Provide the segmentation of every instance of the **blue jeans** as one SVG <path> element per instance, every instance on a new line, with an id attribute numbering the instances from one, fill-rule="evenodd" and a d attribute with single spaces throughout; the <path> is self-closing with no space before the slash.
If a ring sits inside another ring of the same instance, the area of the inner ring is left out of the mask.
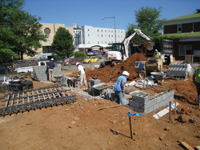
<path id="1" fill-rule="evenodd" d="M 125 105 L 125 102 L 126 98 L 124 97 L 124 93 L 121 92 L 123 91 L 115 91 L 115 95 L 117 99 L 117 101 L 115 102 L 122 104 L 120 105 Z"/>
<path id="2" fill-rule="evenodd" d="M 198 98 L 198 103 L 200 103 L 200 83 L 195 83 L 197 84 L 197 88 Z"/>

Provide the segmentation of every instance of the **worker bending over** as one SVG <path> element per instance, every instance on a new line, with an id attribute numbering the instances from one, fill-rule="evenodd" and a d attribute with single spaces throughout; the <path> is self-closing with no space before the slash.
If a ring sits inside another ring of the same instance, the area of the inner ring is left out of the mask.
<path id="1" fill-rule="evenodd" d="M 194 71 L 193 77 L 193 81 L 197 88 L 198 98 L 198 105 L 200 105 L 200 67 Z"/>
<path id="2" fill-rule="evenodd" d="M 78 68 L 80 78 L 80 82 L 82 82 L 80 83 L 82 87 L 82 83 L 83 81 L 84 79 L 84 83 L 87 88 L 86 76 L 85 73 L 85 69 L 81 64 L 80 66 L 79 62 L 77 62 L 76 65 Z"/>
<path id="3" fill-rule="evenodd" d="M 114 89 L 116 98 L 117 98 L 117 102 L 121 104 L 121 105 L 125 105 L 125 102 L 126 98 L 124 97 L 125 87 L 126 82 L 129 75 L 130 74 L 126 71 L 123 71 L 122 75 L 118 77 L 117 81 L 116 81 Z"/>
<path id="4" fill-rule="evenodd" d="M 159 53 L 157 49 L 155 49 L 155 51 L 153 55 L 154 58 L 160 58 L 161 55 L 160 52 Z"/>

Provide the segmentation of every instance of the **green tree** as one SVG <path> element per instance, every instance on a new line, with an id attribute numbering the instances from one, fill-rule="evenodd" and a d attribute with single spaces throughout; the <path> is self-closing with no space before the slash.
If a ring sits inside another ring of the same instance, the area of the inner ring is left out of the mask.
<path id="1" fill-rule="evenodd" d="M 84 60 L 86 56 L 87 55 L 83 52 L 78 52 L 78 51 L 74 53 L 74 57 L 79 57 L 83 59 Z"/>
<path id="2" fill-rule="evenodd" d="M 145 7 L 141 7 L 141 9 L 140 10 L 136 10 L 135 12 L 136 18 L 136 22 L 138 23 L 138 27 L 146 34 L 152 37 L 156 36 L 161 35 L 161 31 L 163 30 L 163 26 L 162 21 L 166 20 L 164 19 L 160 19 L 161 17 L 161 15 L 160 15 L 162 7 L 159 7 L 159 9 L 149 7 L 149 6 Z"/>
<path id="3" fill-rule="evenodd" d="M 74 49 L 73 40 L 73 36 L 69 33 L 70 32 L 63 27 L 59 27 L 57 31 L 55 36 L 54 36 L 52 45 L 53 51 L 52 55 L 56 58 L 60 58 L 63 62 L 64 64 L 64 59 L 69 57 L 73 55 L 73 52 L 75 48 Z"/>
<path id="4" fill-rule="evenodd" d="M 138 29 L 140 28 L 136 25 L 132 24 L 129 23 L 127 27 L 126 38 L 127 38 L 135 32 L 134 29 Z M 137 42 L 144 43 L 142 42 L 147 40 L 143 40 L 145 39 L 141 37 L 136 34 L 131 40 L 130 42 Z"/>
<path id="5" fill-rule="evenodd" d="M 23 54 L 27 54 L 29 56 L 34 56 L 36 53 L 36 49 L 40 47 L 41 47 L 40 41 L 46 41 L 46 37 L 43 33 L 42 35 L 41 29 L 42 25 L 39 23 L 40 17 L 37 18 L 27 12 L 22 10 L 24 5 L 24 0 L 1 0 L 0 7 L 0 57 L 0 61 L 3 61 L 10 60 L 13 58 L 18 58 L 23 59 Z"/>

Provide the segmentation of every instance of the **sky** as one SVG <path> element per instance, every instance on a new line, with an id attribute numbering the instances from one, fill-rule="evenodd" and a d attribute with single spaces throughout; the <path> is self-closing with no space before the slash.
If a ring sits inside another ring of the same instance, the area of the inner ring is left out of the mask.
<path id="1" fill-rule="evenodd" d="M 190 14 L 195 13 L 196 9 L 200 9 L 200 0 L 25 0 L 25 5 L 23 10 L 27 11 L 31 14 L 41 18 L 40 23 L 55 24 L 65 24 L 65 27 L 71 27 L 73 23 L 81 26 L 85 25 L 102 28 L 114 28 L 114 18 L 106 18 L 103 20 L 100 18 L 105 17 L 115 17 L 116 28 L 121 29 L 127 30 L 128 24 L 137 24 L 135 17 L 135 11 L 141 10 L 141 7 L 145 7 L 149 6 L 149 7 L 158 9 L 162 7 L 160 15 L 161 15 L 160 19 L 170 19 Z"/>

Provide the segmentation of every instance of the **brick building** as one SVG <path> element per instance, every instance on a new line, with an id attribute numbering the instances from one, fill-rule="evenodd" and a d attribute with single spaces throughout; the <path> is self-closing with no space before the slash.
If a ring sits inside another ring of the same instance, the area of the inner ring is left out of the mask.
<path id="1" fill-rule="evenodd" d="M 164 35 L 171 36 L 176 36 L 180 37 L 179 41 L 174 41 L 174 56 L 176 60 L 185 60 L 185 57 L 188 56 L 193 56 L 193 62 L 200 62 L 200 9 L 197 9 L 197 12 L 187 15 L 171 19 L 167 20 L 163 22 L 164 28 Z"/>

